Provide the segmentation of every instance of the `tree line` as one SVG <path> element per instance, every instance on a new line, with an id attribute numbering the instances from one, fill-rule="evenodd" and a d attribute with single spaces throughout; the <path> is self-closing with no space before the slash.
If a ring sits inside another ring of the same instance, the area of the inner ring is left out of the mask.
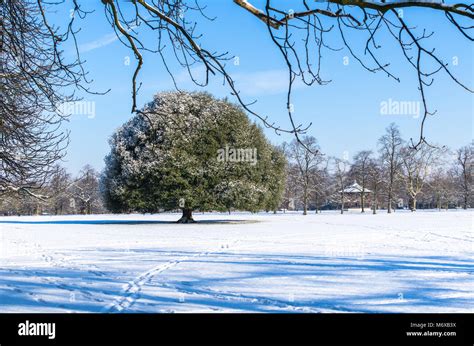
<path id="1" fill-rule="evenodd" d="M 434 145 L 424 143 L 416 149 L 403 139 L 396 124 L 392 123 L 386 128 L 385 132 L 378 140 L 376 150 L 361 150 L 353 155 L 352 160 L 348 157 L 329 157 L 322 152 L 316 139 L 310 136 L 304 137 L 301 145 L 297 140 L 282 145 L 288 160 L 287 176 L 282 205 L 283 210 L 290 209 L 301 210 L 305 215 L 310 209 L 316 212 L 322 209 L 340 209 L 342 214 L 350 201 L 364 213 L 368 207 L 374 213 L 383 208 L 389 213 L 398 208 L 407 208 L 414 211 L 418 208 L 468 208 L 473 205 L 472 182 L 472 174 L 474 142 L 453 151 L 444 146 Z M 349 186 L 355 186 L 351 192 Z"/>
<path id="2" fill-rule="evenodd" d="M 352 158 L 328 156 L 321 149 L 316 138 L 308 136 L 302 138 L 302 143 L 294 140 L 276 147 L 277 152 L 285 156 L 279 157 L 281 172 L 265 173 L 270 180 L 268 184 L 274 186 L 266 204 L 257 204 L 256 186 L 241 179 L 236 186 L 229 175 L 227 180 L 220 179 L 218 186 L 221 190 L 223 204 L 215 209 L 220 211 L 247 210 L 254 212 L 261 210 L 277 212 L 291 210 L 301 211 L 305 215 L 311 211 L 316 213 L 330 209 L 338 209 L 342 213 L 355 203 L 361 212 L 376 212 L 382 210 L 390 213 L 399 208 L 407 208 L 413 211 L 422 208 L 438 209 L 461 208 L 468 209 L 474 204 L 472 177 L 474 142 L 455 150 L 440 146 L 421 145 L 416 151 L 403 139 L 397 126 L 392 122 L 378 140 L 376 150 L 362 150 L 354 154 Z M 127 199 L 141 206 L 118 207 L 110 198 L 110 179 L 106 179 L 110 171 L 99 172 L 87 164 L 75 178 L 63 167 L 56 165 L 47 183 L 33 194 L 19 192 L 4 195 L 0 203 L 0 213 L 4 215 L 38 215 L 93 214 L 111 212 L 155 212 L 180 209 L 179 202 L 175 205 L 151 207 L 142 200 L 148 198 L 143 193 L 138 197 L 139 189 L 129 189 L 135 196 L 127 195 Z M 352 194 L 346 191 L 355 181 L 361 189 L 359 193 Z M 138 183 L 147 189 L 146 181 L 142 180 Z M 164 184 L 156 183 L 163 188 L 171 189 Z M 228 165 L 225 174 L 231 174 Z M 164 190 L 157 194 L 167 194 Z M 142 179 L 150 179 L 142 175 Z"/>
<path id="3" fill-rule="evenodd" d="M 51 170 L 52 172 L 46 184 L 41 188 L 36 190 L 34 194 L 27 193 L 23 190 L 2 195 L 2 199 L 0 199 L 0 213 L 4 215 L 42 215 L 95 214 L 108 212 L 103 205 L 103 201 L 99 187 L 99 178 L 100 174 L 91 165 L 85 165 L 80 171 L 78 175 L 74 177 L 63 167 L 56 165 Z"/>

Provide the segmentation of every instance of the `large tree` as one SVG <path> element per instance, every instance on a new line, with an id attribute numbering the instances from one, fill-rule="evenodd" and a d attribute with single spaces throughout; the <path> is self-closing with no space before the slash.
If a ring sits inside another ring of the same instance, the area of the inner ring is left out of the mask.
<path id="1" fill-rule="evenodd" d="M 409 207 L 411 211 L 416 211 L 417 205 L 417 197 L 422 191 L 429 176 L 434 170 L 435 167 L 441 162 L 446 151 L 444 148 L 430 146 L 425 143 L 416 150 L 408 146 L 401 149 L 401 156 L 402 168 L 399 173 L 404 179 L 406 191 L 409 197 Z"/>
<path id="2" fill-rule="evenodd" d="M 282 153 L 269 143 L 258 126 L 252 123 L 242 109 L 224 100 L 219 100 L 206 93 L 167 92 L 157 94 L 149 104 L 115 133 L 110 142 L 112 151 L 106 158 L 106 168 L 101 179 L 107 207 L 113 211 L 130 211 L 153 212 L 164 210 L 182 209 L 183 214 L 179 222 L 193 222 L 192 210 L 227 210 L 234 209 L 256 211 L 262 209 L 275 209 L 282 198 L 284 177 L 282 173 L 285 163 Z"/>
<path id="3" fill-rule="evenodd" d="M 52 212 L 56 215 L 60 215 L 65 213 L 69 210 L 70 202 L 70 196 L 68 190 L 71 184 L 71 177 L 69 173 L 67 173 L 66 169 L 58 165 L 57 165 L 46 188 L 48 197 L 48 203 L 50 207 Z"/>
<path id="4" fill-rule="evenodd" d="M 90 214 L 93 212 L 102 212 L 102 203 L 99 186 L 99 174 L 91 165 L 85 165 L 81 170 L 78 177 L 68 186 L 67 190 L 69 195 L 74 201 L 74 207 L 78 207 L 80 214 Z"/>
<path id="5" fill-rule="evenodd" d="M 372 204 L 373 214 L 376 214 L 377 212 L 379 202 L 378 200 L 381 188 L 382 188 L 384 180 L 384 176 L 383 167 L 382 163 L 380 159 L 373 159 L 373 158 L 368 161 L 367 167 L 368 173 L 368 184 L 372 192 Z"/>
<path id="6" fill-rule="evenodd" d="M 474 152 L 474 142 L 471 142 L 470 145 L 465 146 L 461 148 L 456 151 L 456 158 L 454 167 L 454 171 L 457 176 L 458 182 L 458 186 L 462 196 L 462 204 L 464 209 L 467 209 L 470 203 L 473 187 L 473 178 Z"/>
<path id="7" fill-rule="evenodd" d="M 315 213 L 317 214 L 322 204 L 327 203 L 327 198 L 331 195 L 330 179 L 328 170 L 328 166 L 330 162 L 330 159 L 326 158 L 321 161 L 321 163 L 312 169 L 310 176 L 311 180 L 312 187 L 314 206 L 315 204 Z"/>
<path id="8" fill-rule="evenodd" d="M 445 167 L 436 167 L 430 175 L 429 179 L 426 185 L 426 190 L 424 194 L 425 196 L 424 200 L 428 204 L 430 208 L 435 208 L 439 209 L 444 208 L 448 209 L 450 204 L 454 204 L 458 201 L 455 197 L 456 193 L 455 185 L 456 179 L 453 175 L 454 172 L 451 170 L 446 170 Z"/>
<path id="9" fill-rule="evenodd" d="M 285 146 L 287 156 L 292 164 L 294 164 L 297 169 L 297 179 L 302 192 L 301 198 L 303 203 L 303 215 L 307 215 L 308 206 L 310 194 L 313 192 L 315 174 L 323 160 L 323 156 L 320 151 L 316 138 L 309 136 L 304 136 L 300 142 L 295 139 L 290 144 Z"/>
<path id="10" fill-rule="evenodd" d="M 401 162 L 400 151 L 404 143 L 401 137 L 400 132 L 396 124 L 392 123 L 386 128 L 386 133 L 378 140 L 379 150 L 386 175 L 387 197 L 387 212 L 392 213 L 392 205 L 395 199 L 394 190 L 398 171 L 399 173 Z"/>
<path id="11" fill-rule="evenodd" d="M 298 167 L 294 164 L 288 163 L 286 171 L 286 176 L 285 187 L 283 196 L 282 205 L 283 210 L 291 210 L 297 208 L 295 204 L 301 195 L 301 187 L 299 183 L 299 172 Z M 283 147 L 286 149 L 286 146 Z"/>
<path id="12" fill-rule="evenodd" d="M 271 160 L 266 162 L 270 167 L 267 169 L 268 173 L 268 189 L 267 200 L 264 207 L 268 210 L 272 210 L 275 214 L 281 204 L 285 190 L 285 183 L 287 171 L 287 161 L 284 152 L 281 148 L 277 147 L 272 152 L 271 156 Z"/>

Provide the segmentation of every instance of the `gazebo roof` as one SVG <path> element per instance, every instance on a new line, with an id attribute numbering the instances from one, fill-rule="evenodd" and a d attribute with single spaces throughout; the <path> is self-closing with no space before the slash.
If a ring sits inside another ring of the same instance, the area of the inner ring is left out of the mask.
<path id="1" fill-rule="evenodd" d="M 372 191 L 366 188 L 363 189 L 355 180 L 354 183 L 344 189 L 344 193 L 359 193 L 363 192 L 367 193 L 371 193 Z"/>

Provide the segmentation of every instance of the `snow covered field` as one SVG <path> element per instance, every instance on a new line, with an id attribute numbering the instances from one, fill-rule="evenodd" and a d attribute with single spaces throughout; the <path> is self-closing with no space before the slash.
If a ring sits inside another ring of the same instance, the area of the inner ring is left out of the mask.
<path id="1" fill-rule="evenodd" d="M 170 223 L 180 217 L 176 214 L 142 215 L 124 215 L 9 217 L 0 217 L 0 312 L 474 312 L 473 211 L 418 211 L 414 213 L 398 211 L 389 215 L 382 211 L 377 215 L 354 213 L 340 215 L 335 212 L 304 216 L 297 214 L 196 214 L 194 218 L 202 223 L 187 225 Z M 129 221 L 152 222 L 130 224 Z"/>

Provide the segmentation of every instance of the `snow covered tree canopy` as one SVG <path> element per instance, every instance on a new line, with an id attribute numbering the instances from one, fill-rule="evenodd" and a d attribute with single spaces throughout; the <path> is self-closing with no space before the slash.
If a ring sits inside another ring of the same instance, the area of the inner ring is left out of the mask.
<path id="1" fill-rule="evenodd" d="M 285 163 L 284 155 L 269 143 L 258 126 L 252 123 L 242 109 L 224 100 L 219 100 L 206 93 L 164 92 L 159 94 L 135 116 L 115 132 L 110 141 L 111 151 L 105 160 L 106 167 L 102 177 L 102 188 L 107 207 L 114 212 L 127 211 L 154 212 L 161 210 L 182 209 L 185 220 L 192 219 L 191 210 L 227 210 L 236 209 L 245 210 L 274 209 L 279 204 L 283 190 Z"/>

